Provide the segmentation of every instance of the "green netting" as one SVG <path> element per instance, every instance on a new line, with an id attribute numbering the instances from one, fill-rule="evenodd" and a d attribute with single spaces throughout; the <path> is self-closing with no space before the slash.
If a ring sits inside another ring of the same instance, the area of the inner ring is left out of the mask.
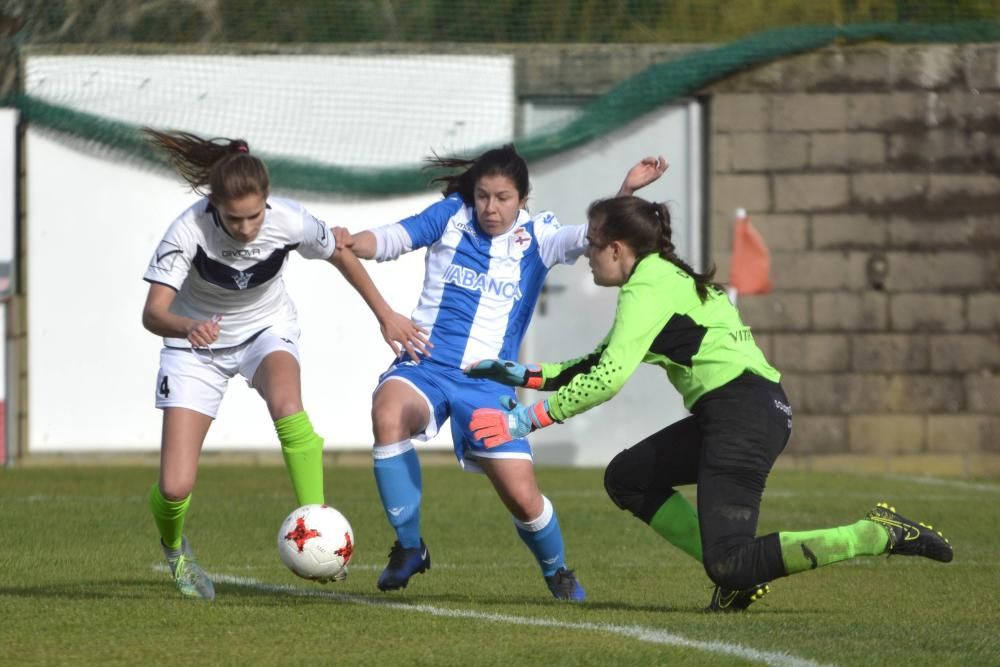
<path id="1" fill-rule="evenodd" d="M 698 50 L 650 67 L 591 102 L 568 121 L 539 133 L 519 138 L 514 142 L 530 161 L 545 158 L 596 139 L 669 102 L 689 96 L 714 81 L 750 67 L 837 43 L 853 43 L 876 40 L 898 43 L 963 43 L 1000 41 L 1000 9 L 997 2 L 924 3 L 925 12 L 912 9 L 922 3 L 844 2 L 803 3 L 815 11 L 798 17 L 800 21 L 817 20 L 816 9 L 838 10 L 829 20 L 858 15 L 892 19 L 886 22 L 849 25 L 799 26 L 767 30 L 712 48 Z M 310 192 L 362 195 L 384 195 L 426 190 L 430 175 L 416 163 L 383 167 L 334 164 L 288 156 L 272 150 L 265 153 L 276 188 Z M 156 159 L 137 134 L 136 125 L 92 114 L 32 94 L 9 94 L 4 102 L 18 107 L 28 123 L 111 148 L 145 160 Z M 639 16 L 653 27 L 677 23 L 680 9 L 699 3 L 614 2 L 605 4 Z M 684 34 L 703 34 L 706 18 L 721 17 L 725 2 L 705 2 L 699 15 L 702 21 Z M 571 12 L 591 11 L 591 19 L 603 10 L 588 2 L 556 3 L 549 13 L 554 17 L 562 6 Z M 319 6 L 309 2 L 296 5 L 299 19 L 311 21 L 309 11 Z M 920 19 L 970 17 L 974 20 L 937 24 L 920 22 Z M 793 5 L 780 0 L 770 5 L 776 15 Z M 467 10 L 470 3 L 461 2 L 450 5 L 455 14 Z M 499 2 L 492 5 L 505 11 L 519 3 Z M 503 38 L 534 33 L 517 31 L 494 35 Z M 181 37 L 187 24 L 181 21 L 174 28 Z M 440 4 L 425 2 L 418 6 L 440 10 Z M 363 35 L 379 37 L 369 29 L 356 28 Z M 336 11 L 338 3 L 326 3 L 326 11 Z M 305 38 L 318 39 L 316 32 L 304 31 Z M 739 7 L 761 4 L 748 0 Z M 767 8 L 754 16 L 769 16 Z M 911 8 L 907 17 L 901 13 L 906 6 Z M 249 37 L 260 37 L 247 27 Z M 360 3 L 370 11 L 372 3 Z M 238 17 L 229 25 L 241 25 Z"/>
<path id="2" fill-rule="evenodd" d="M 795 54 L 811 51 L 837 42 L 850 43 L 877 40 L 899 43 L 937 42 L 952 43 L 997 41 L 1000 37 L 1000 22 L 967 22 L 950 25 L 875 24 L 839 27 L 806 27 L 772 30 L 706 51 L 701 51 L 650 67 L 636 76 L 622 83 L 587 107 L 581 116 L 559 131 L 518 142 L 519 148 L 528 159 L 535 159 L 547 156 L 594 139 L 672 100 L 690 95 L 712 82 L 738 71 Z"/>
<path id="3" fill-rule="evenodd" d="M 20 38 L 36 43 L 62 44 L 133 43 L 274 43 L 403 42 L 427 44 L 452 43 L 631 43 L 728 42 L 773 28 L 800 26 L 837 26 L 870 23 L 921 23 L 929 25 L 998 18 L 998 0 L 546 0 L 232 0 L 32 0 L 0 0 L 0 9 L 20 31 Z"/>

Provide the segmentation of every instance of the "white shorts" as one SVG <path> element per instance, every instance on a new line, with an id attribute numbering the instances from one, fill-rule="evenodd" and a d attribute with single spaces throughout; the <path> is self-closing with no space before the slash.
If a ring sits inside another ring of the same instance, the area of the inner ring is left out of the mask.
<path id="1" fill-rule="evenodd" d="M 160 356 L 160 365 L 155 386 L 155 404 L 156 408 L 179 407 L 186 408 L 215 418 L 230 379 L 238 373 L 245 378 L 248 386 L 253 387 L 252 381 L 255 373 L 266 356 L 273 352 L 282 351 L 290 353 L 299 361 L 298 341 L 301 331 L 296 327 L 272 327 L 262 332 L 250 341 L 234 347 L 213 349 L 175 348 L 163 347 Z"/>

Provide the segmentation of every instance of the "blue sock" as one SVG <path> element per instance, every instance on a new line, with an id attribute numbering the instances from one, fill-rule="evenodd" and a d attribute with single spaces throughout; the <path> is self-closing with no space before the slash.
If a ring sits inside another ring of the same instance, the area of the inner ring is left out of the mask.
<path id="1" fill-rule="evenodd" d="M 557 570 L 565 566 L 563 537 L 554 509 L 549 499 L 543 496 L 543 509 L 541 515 L 532 521 L 524 522 L 514 519 L 515 526 L 520 537 L 534 555 L 545 577 L 554 575 Z"/>
<path id="2" fill-rule="evenodd" d="M 420 505 L 422 493 L 422 479 L 419 459 L 411 441 L 406 441 L 384 446 L 376 446 L 373 451 L 375 480 L 386 515 L 397 535 L 398 540 L 403 548 L 415 548 L 420 546 Z"/>

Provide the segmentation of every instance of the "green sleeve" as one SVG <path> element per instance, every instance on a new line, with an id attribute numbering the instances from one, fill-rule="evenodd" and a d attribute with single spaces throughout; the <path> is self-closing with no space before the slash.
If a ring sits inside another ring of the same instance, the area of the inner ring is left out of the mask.
<path id="1" fill-rule="evenodd" d="M 617 394 L 642 361 L 657 336 L 674 311 L 667 306 L 662 284 L 658 289 L 655 277 L 637 273 L 620 289 L 614 324 L 606 339 L 591 355 L 559 364 L 543 364 L 544 389 L 559 388 L 548 400 L 549 413 L 555 419 L 561 421 L 603 403 Z"/>
<path id="2" fill-rule="evenodd" d="M 608 337 L 597 346 L 594 351 L 586 355 L 562 362 L 540 364 L 542 372 L 543 384 L 540 389 L 544 391 L 554 391 L 568 384 L 577 375 L 583 373 L 589 373 L 599 361 L 602 353 L 607 346 Z"/>

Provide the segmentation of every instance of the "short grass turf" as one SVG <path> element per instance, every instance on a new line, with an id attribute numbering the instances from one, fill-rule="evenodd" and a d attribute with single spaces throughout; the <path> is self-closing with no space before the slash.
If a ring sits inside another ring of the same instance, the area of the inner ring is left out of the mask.
<path id="1" fill-rule="evenodd" d="M 370 468 L 329 467 L 326 475 L 327 501 L 345 513 L 355 530 L 356 548 L 347 581 L 323 586 L 300 580 L 281 565 L 275 548 L 277 528 L 295 504 L 284 469 L 272 466 L 212 465 L 201 469 L 185 531 L 203 567 L 216 578 L 217 599 L 212 604 L 180 599 L 166 571 L 145 496 L 157 473 L 152 467 L 25 467 L 0 471 L 0 665 L 164 664 L 539 665 L 696 665 L 777 664 L 800 665 L 1000 665 L 1000 568 L 1000 483 L 782 472 L 772 474 L 762 508 L 759 533 L 843 525 L 859 519 L 876 501 L 889 500 L 903 515 L 933 524 L 953 541 L 956 557 L 949 565 L 903 556 L 858 559 L 773 582 L 771 594 L 742 615 L 702 614 L 712 588 L 701 567 L 609 501 L 604 494 L 600 469 L 538 468 L 539 485 L 555 505 L 565 536 L 568 561 L 587 590 L 586 604 L 555 602 L 487 480 L 443 465 L 424 468 L 423 534 L 431 552 L 433 569 L 414 578 L 405 590 L 381 594 L 374 585 L 394 538 L 382 511 Z"/>

